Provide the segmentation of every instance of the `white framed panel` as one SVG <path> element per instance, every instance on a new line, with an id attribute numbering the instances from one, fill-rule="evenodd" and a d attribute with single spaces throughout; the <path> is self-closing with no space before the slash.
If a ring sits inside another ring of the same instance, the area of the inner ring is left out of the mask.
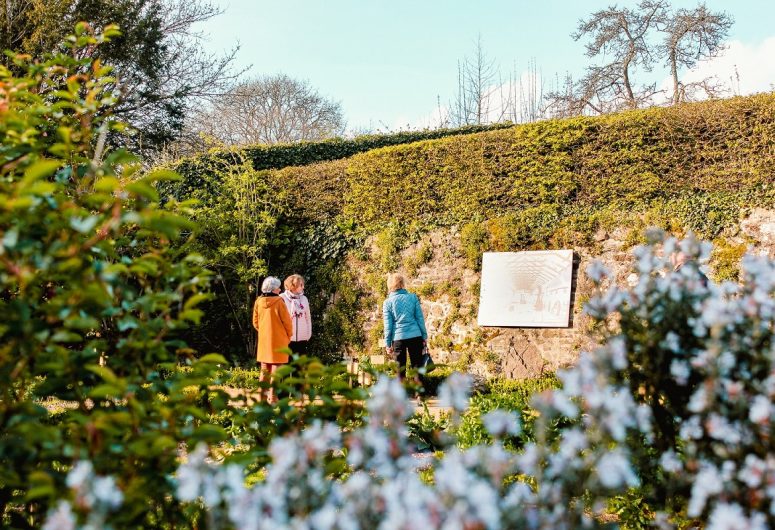
<path id="1" fill-rule="evenodd" d="M 569 327 L 573 260 L 573 250 L 556 250 L 552 251 L 489 252 L 483 253 L 478 321 L 479 326 L 506 327 Z"/>

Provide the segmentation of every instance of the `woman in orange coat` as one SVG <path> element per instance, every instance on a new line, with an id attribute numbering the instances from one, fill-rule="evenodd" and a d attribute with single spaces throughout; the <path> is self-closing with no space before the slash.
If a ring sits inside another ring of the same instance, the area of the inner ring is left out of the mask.
<path id="1" fill-rule="evenodd" d="M 277 277 L 267 277 L 262 284 L 261 293 L 254 304 L 253 317 L 253 326 L 258 332 L 257 361 L 261 364 L 262 382 L 270 381 L 278 365 L 285 364 L 289 361 L 288 348 L 292 332 L 292 322 L 284 301 L 279 295 L 281 283 Z M 276 399 L 274 388 L 270 387 L 268 397 L 269 402 L 274 403 Z M 263 400 L 263 388 L 260 395 Z"/>

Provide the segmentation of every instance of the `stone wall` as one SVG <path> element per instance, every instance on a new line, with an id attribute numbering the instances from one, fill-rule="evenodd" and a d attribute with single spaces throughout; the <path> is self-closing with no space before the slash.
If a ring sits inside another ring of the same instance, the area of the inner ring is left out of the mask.
<path id="1" fill-rule="evenodd" d="M 429 344 L 432 355 L 437 362 L 464 362 L 470 372 L 486 377 L 496 375 L 519 379 L 529 377 L 573 363 L 582 349 L 591 346 L 588 334 L 590 320 L 580 309 L 591 294 L 592 286 L 583 271 L 592 259 L 600 259 L 612 273 L 619 284 L 626 285 L 631 271 L 631 250 L 625 241 L 629 230 L 621 229 L 596 234 L 594 248 L 574 248 L 574 259 L 571 325 L 567 328 L 481 328 L 476 323 L 478 304 L 480 274 L 468 267 L 461 249 L 459 232 L 453 229 L 434 231 L 402 252 L 403 263 L 410 262 L 422 246 L 433 248 L 432 258 L 412 271 L 398 269 L 407 276 L 409 290 L 420 293 L 429 334 Z M 775 210 L 756 209 L 741 222 L 739 230 L 726 239 L 731 243 L 748 245 L 752 250 L 775 258 Z M 381 318 L 381 304 L 376 302 L 367 315 L 367 328 L 378 326 Z"/>

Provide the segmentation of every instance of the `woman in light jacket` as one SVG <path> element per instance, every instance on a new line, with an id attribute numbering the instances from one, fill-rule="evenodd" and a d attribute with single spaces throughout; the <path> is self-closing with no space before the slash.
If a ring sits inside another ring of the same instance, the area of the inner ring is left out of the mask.
<path id="1" fill-rule="evenodd" d="M 427 338 L 427 332 L 419 299 L 416 295 L 405 290 L 405 278 L 399 274 L 389 274 L 387 284 L 389 294 L 383 305 L 384 335 L 388 356 L 395 356 L 399 366 L 399 378 L 403 380 L 406 375 L 406 368 L 407 354 L 412 368 L 420 368 L 422 361 L 422 354 Z"/>
<path id="2" fill-rule="evenodd" d="M 308 349 L 309 340 L 312 334 L 311 314 L 307 297 L 303 295 L 305 283 L 304 279 L 301 275 L 293 274 L 285 279 L 284 284 L 285 290 L 280 296 L 284 301 L 290 315 L 292 323 L 292 332 L 289 347 L 293 353 L 302 355 L 307 353 Z"/>
<path id="3" fill-rule="evenodd" d="M 280 280 L 275 277 L 267 277 L 262 284 L 261 295 L 255 300 L 252 323 L 258 334 L 257 361 L 261 364 L 262 382 L 269 382 L 273 376 L 277 366 L 288 363 L 289 357 L 287 352 L 292 332 L 291 319 L 284 302 L 280 297 Z M 268 400 L 271 404 L 276 401 L 274 387 L 269 387 Z M 263 388 L 260 393 L 260 399 L 263 399 Z"/>

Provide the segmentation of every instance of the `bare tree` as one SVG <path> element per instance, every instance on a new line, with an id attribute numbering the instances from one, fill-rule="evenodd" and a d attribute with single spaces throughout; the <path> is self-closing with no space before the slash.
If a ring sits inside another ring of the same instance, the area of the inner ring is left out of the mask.
<path id="1" fill-rule="evenodd" d="M 512 68 L 507 81 L 500 80 L 498 91 L 498 98 L 495 115 L 501 120 L 506 120 L 516 123 L 530 123 L 545 118 L 546 110 L 544 103 L 544 86 L 543 79 L 535 59 L 528 61 L 527 69 L 520 73 L 515 63 Z"/>
<path id="2" fill-rule="evenodd" d="M 724 50 L 724 41 L 733 22 L 732 17 L 724 12 L 711 13 L 703 3 L 693 9 L 680 9 L 666 19 L 662 31 L 666 34 L 661 51 L 665 56 L 673 84 L 672 104 L 677 104 L 687 99 L 687 94 L 694 89 L 699 89 L 710 96 L 717 95 L 721 85 L 711 79 L 705 79 L 698 82 L 685 84 L 679 80 L 679 70 L 683 68 L 690 69 L 700 60 L 716 57 Z"/>
<path id="3" fill-rule="evenodd" d="M 546 97 L 547 102 L 545 111 L 548 116 L 556 118 L 566 118 L 583 114 L 587 105 L 583 98 L 579 98 L 575 92 L 576 85 L 571 74 L 567 73 L 561 78 L 557 75 L 549 92 Z"/>
<path id="4" fill-rule="evenodd" d="M 602 64 L 588 67 L 586 75 L 577 82 L 571 98 L 561 92 L 548 95 L 552 107 L 556 108 L 565 105 L 564 113 L 569 111 L 600 113 L 626 108 L 637 108 L 650 101 L 656 92 L 655 85 L 638 86 L 632 78 L 637 67 L 650 72 L 654 62 L 654 56 L 647 40 L 649 33 L 665 18 L 668 5 L 667 0 L 642 0 L 635 9 L 612 7 L 595 12 L 586 20 L 580 21 L 577 31 L 571 36 L 576 40 L 586 37 L 592 38 L 586 45 L 586 55 L 591 58 L 601 56 L 610 60 Z"/>
<path id="5" fill-rule="evenodd" d="M 501 121 L 490 116 L 492 96 L 499 78 L 499 72 L 494 60 L 487 56 L 482 43 L 481 34 L 477 39 L 474 52 L 472 57 L 464 57 L 458 64 L 458 85 L 454 100 L 450 107 L 450 117 L 451 125 L 456 126 L 487 123 L 489 121 Z"/>
<path id="6" fill-rule="evenodd" d="M 532 58 L 528 65 L 527 76 L 519 76 L 518 89 L 519 115 L 518 119 L 511 120 L 520 123 L 529 123 L 537 121 L 545 117 L 546 110 L 543 104 L 544 96 L 544 90 L 543 77 L 539 71 L 535 58 Z"/>
<path id="7" fill-rule="evenodd" d="M 297 80 L 283 74 L 279 74 L 240 83 L 212 103 L 212 108 L 200 116 L 193 128 L 224 143 L 231 145 L 255 143 L 285 143 L 306 140 L 318 140 L 344 134 L 345 122 L 340 103 L 324 97 L 306 81 Z"/>

